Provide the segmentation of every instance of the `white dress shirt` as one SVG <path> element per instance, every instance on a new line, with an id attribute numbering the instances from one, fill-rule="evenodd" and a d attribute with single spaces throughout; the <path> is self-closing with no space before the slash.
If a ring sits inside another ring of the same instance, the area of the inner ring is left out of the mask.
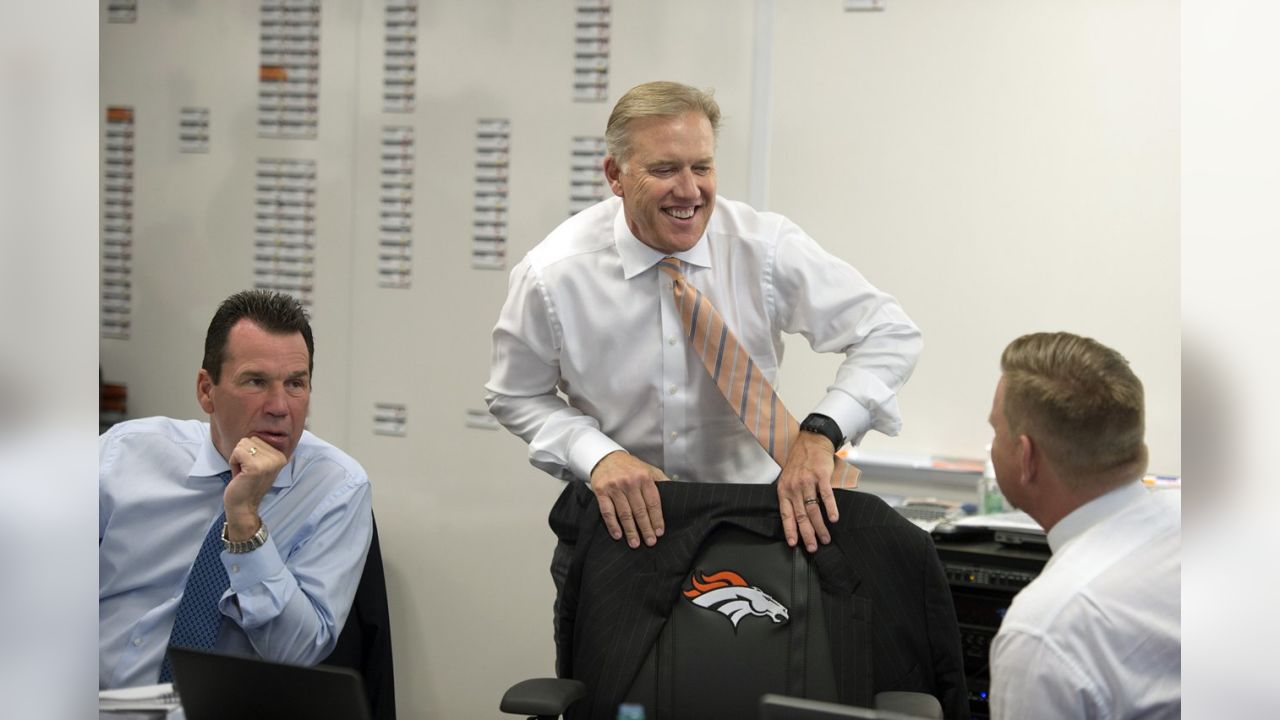
<path id="1" fill-rule="evenodd" d="M 486 387 L 490 412 L 506 427 L 529 443 L 531 464 L 557 477 L 587 479 L 598 460 L 620 448 L 663 470 L 674 481 L 771 483 L 781 470 L 734 413 L 685 339 L 667 277 L 655 266 L 665 256 L 640 242 L 628 229 L 620 197 L 596 204 L 565 221 L 522 259 L 510 275 L 508 296 L 493 334 L 491 374 Z M 812 411 L 832 417 L 855 444 L 871 428 L 893 436 L 901 428 L 896 393 L 910 376 L 922 346 L 921 334 L 893 298 L 875 288 L 849 264 L 828 253 L 787 218 L 719 197 L 705 234 L 693 248 L 676 256 L 685 263 L 687 279 L 708 297 L 765 377 L 775 385 L 783 353 L 782 332 L 803 334 L 816 351 L 847 355 L 825 397 Z M 790 408 L 802 420 L 807 408 Z"/>
<path id="2" fill-rule="evenodd" d="M 99 521 L 99 689 L 155 684 L 191 567 L 208 530 L 223 509 L 224 484 L 219 475 L 230 468 L 213 445 L 208 423 L 156 417 L 130 421 L 114 426 L 100 438 Z M 287 464 L 282 468 L 258 508 L 269 535 L 265 545 L 245 554 L 220 553 L 231 585 L 218 602 L 223 615 L 215 650 L 298 664 L 316 664 L 332 651 L 350 609 L 372 537 L 369 481 L 361 465 L 340 450 L 305 431 Z"/>
<path id="3" fill-rule="evenodd" d="M 1047 536 L 1054 555 L 1041 574 L 1016 596 L 991 646 L 991 706 L 993 719 L 1088 718 L 1121 720 L 1129 718 L 1179 718 L 1181 709 L 1180 580 L 1180 494 L 1175 491 L 1149 491 L 1135 481 L 1079 507 L 1053 527 Z"/>

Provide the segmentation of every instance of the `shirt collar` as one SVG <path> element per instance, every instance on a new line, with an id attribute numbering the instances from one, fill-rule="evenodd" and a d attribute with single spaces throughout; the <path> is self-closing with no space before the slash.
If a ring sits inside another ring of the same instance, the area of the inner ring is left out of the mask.
<path id="1" fill-rule="evenodd" d="M 625 215 L 625 208 L 620 204 L 614 223 L 614 239 L 622 264 L 624 278 L 629 280 L 656 265 L 663 259 L 668 256 L 646 245 L 633 235 L 627 223 Z M 673 256 L 691 265 L 707 268 L 711 267 L 711 256 L 707 241 L 707 230 L 691 249 Z"/>
<path id="2" fill-rule="evenodd" d="M 230 470 L 229 465 L 213 444 L 211 433 L 206 432 L 189 473 L 189 477 L 215 477 Z M 295 453 L 277 475 L 272 487 L 286 487 L 293 484 L 293 470 L 297 453 L 295 447 Z"/>
<path id="3" fill-rule="evenodd" d="M 1141 502 L 1148 492 L 1139 480 L 1121 486 L 1080 506 L 1063 518 L 1048 532 L 1047 537 L 1050 547 L 1055 555 L 1061 552 L 1064 547 L 1091 527 L 1137 503 Z"/>

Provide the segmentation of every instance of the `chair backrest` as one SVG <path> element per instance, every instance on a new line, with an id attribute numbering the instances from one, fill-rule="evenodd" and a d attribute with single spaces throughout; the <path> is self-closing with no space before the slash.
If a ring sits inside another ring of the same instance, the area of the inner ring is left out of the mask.
<path id="1" fill-rule="evenodd" d="M 561 541 L 572 546 L 572 559 L 557 601 L 557 674 L 583 683 L 586 695 L 567 712 L 571 719 L 614 718 L 620 704 L 629 700 L 645 706 L 649 720 L 676 718 L 754 717 L 760 695 L 769 692 L 871 707 L 884 692 L 928 693 L 938 699 L 949 716 L 963 716 L 968 707 L 959 634 L 945 574 L 929 536 L 877 498 L 858 492 L 837 492 L 841 521 L 832 527 L 832 541 L 813 554 L 787 547 L 778 521 L 776 488 L 759 484 L 660 483 L 666 532 L 656 546 L 633 549 L 611 538 L 601 521 L 594 493 L 582 483 L 568 483 L 549 520 Z"/>
<path id="2" fill-rule="evenodd" d="M 629 693 L 628 702 L 645 705 L 647 718 L 754 718 L 762 694 L 775 693 L 834 701 L 838 697 L 822 606 L 822 593 L 812 560 L 799 548 L 726 524 L 711 533 L 699 551 L 669 617 Z"/>
<path id="3" fill-rule="evenodd" d="M 373 524 L 372 539 L 361 578 L 345 625 L 333 652 L 320 664 L 357 670 L 363 678 L 372 718 L 376 720 L 395 720 L 396 716 L 391 633 L 384 572 L 377 529 L 376 519 Z"/>

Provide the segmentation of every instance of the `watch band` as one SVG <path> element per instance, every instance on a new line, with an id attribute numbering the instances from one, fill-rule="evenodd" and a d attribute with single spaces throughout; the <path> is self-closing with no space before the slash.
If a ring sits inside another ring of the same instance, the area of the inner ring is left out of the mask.
<path id="1" fill-rule="evenodd" d="M 831 418 L 822 414 L 810 413 L 800 425 L 800 430 L 822 435 L 828 438 L 832 443 L 834 450 L 838 450 L 844 445 L 845 439 L 842 431 L 837 423 Z"/>
<path id="2" fill-rule="evenodd" d="M 268 536 L 267 529 L 264 522 L 260 521 L 260 526 L 256 533 L 247 540 L 243 541 L 232 541 L 228 539 L 227 532 L 227 525 L 224 521 L 222 532 L 222 540 L 226 551 L 233 554 L 242 554 L 250 552 L 262 546 L 266 541 Z"/>

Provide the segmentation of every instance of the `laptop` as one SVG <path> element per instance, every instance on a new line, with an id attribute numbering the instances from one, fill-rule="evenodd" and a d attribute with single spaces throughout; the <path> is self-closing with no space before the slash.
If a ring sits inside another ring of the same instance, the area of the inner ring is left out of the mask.
<path id="1" fill-rule="evenodd" d="M 919 716 L 890 711 L 838 704 L 766 693 L 760 700 L 760 720 L 922 720 Z"/>
<path id="2" fill-rule="evenodd" d="M 187 720 L 224 720 L 231 717 L 240 720 L 371 720 L 368 702 L 361 676 L 352 669 L 326 666 L 311 667 L 283 664 L 245 656 L 226 655 L 170 646 L 169 653 L 175 684 Z"/>

